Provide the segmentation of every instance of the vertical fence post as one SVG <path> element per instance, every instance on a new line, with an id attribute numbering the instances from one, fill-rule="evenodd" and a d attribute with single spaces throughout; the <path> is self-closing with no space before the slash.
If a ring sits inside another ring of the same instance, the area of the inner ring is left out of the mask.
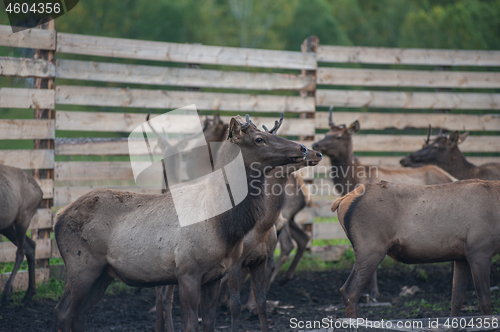
<path id="1" fill-rule="evenodd" d="M 42 109 L 36 105 L 34 115 L 34 119 L 55 119 L 55 111 L 51 109 Z M 54 89 L 54 79 L 36 78 L 34 82 L 34 89 Z M 39 149 L 54 150 L 54 139 L 36 139 L 34 142 L 34 149 Z M 45 169 L 43 170 L 34 170 L 34 177 L 39 180 L 48 179 L 54 179 L 54 169 Z M 35 59 L 41 59 L 53 62 L 54 60 L 54 51 L 42 50 L 36 50 L 34 56 Z M 36 237 L 42 239 L 50 239 L 51 228 L 47 229 L 39 229 Z M 39 25 L 37 28 L 48 30 L 54 30 L 54 20 L 50 20 L 50 21 Z M 49 268 L 49 259 L 41 259 L 36 261 L 37 268 Z M 53 205 L 53 198 L 43 199 L 40 208 L 51 208 Z M 52 186 L 52 192 L 53 190 L 53 184 Z"/>
<path id="2" fill-rule="evenodd" d="M 307 70 L 303 69 L 300 74 L 305 77 L 310 79 L 315 82 L 315 87 L 313 91 L 305 90 L 300 90 L 300 97 L 315 97 L 316 89 L 316 70 Z M 301 52 L 316 52 L 319 44 L 319 37 L 312 35 L 305 39 L 301 46 Z M 304 119 L 307 118 L 315 118 L 315 113 L 300 113 L 299 117 Z M 303 135 L 299 136 L 299 141 L 313 141 L 315 136 L 304 136 Z M 307 232 L 312 232 L 312 224 L 306 222 L 303 227 Z M 305 180 L 306 183 L 312 183 L 313 180 Z"/>

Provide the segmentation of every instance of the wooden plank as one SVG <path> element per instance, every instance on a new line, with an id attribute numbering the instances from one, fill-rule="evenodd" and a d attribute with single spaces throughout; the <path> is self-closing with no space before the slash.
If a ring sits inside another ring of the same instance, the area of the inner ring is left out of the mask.
<path id="1" fill-rule="evenodd" d="M 65 140 L 56 140 L 55 145 L 55 153 L 58 155 L 130 155 L 144 155 L 148 153 L 144 151 L 144 145 L 140 142 L 136 144 L 131 143 L 131 149 L 129 152 L 129 143 L 127 139 L 117 140 L 113 140 L 105 139 L 101 140 L 71 139 Z M 152 146 L 157 146 L 156 140 L 149 140 Z"/>
<path id="2" fill-rule="evenodd" d="M 133 180 L 134 178 L 130 162 L 57 162 L 55 165 L 55 179 L 59 181 L 97 180 Z"/>
<path id="3" fill-rule="evenodd" d="M 317 50 L 317 62 L 355 63 L 386 64 L 395 64 L 445 66 L 500 66 L 500 51 L 457 50 L 431 49 L 413 49 L 391 48 L 359 47 L 337 46 L 326 46 L 320 45 Z"/>
<path id="4" fill-rule="evenodd" d="M 4 140 L 19 139 L 53 139 L 55 136 L 55 120 L 36 120 L 32 119 L 26 120 L 13 120 L 9 119 L 7 120 L 0 120 L 0 139 Z"/>
<path id="5" fill-rule="evenodd" d="M 403 129 L 408 128 L 427 128 L 429 124 L 434 128 L 442 128 L 448 130 L 459 130 L 463 131 L 467 130 L 480 131 L 496 131 L 500 130 L 500 114 L 467 115 L 463 114 L 438 113 L 430 114 L 406 113 L 389 113 L 355 112 L 334 112 L 332 118 L 335 124 L 344 124 L 348 125 L 356 120 L 360 121 L 361 129 L 372 129 L 379 130 L 389 128 Z M 329 113 L 325 112 L 316 112 L 315 116 L 317 129 L 329 129 Z"/>
<path id="6" fill-rule="evenodd" d="M 334 85 L 371 86 L 398 87 L 416 87 L 457 88 L 487 88 L 496 89 L 500 87 L 500 73 L 496 72 L 466 72 L 444 71 L 425 71 L 403 70 L 367 69 L 341 68 L 331 68 L 323 67 L 317 70 L 317 84 Z"/>
<path id="7" fill-rule="evenodd" d="M 51 77 L 55 77 L 55 65 L 51 62 L 40 59 L 20 58 L 0 57 L 0 76 L 30 77 L 42 77 L 46 78 Z"/>
<path id="8" fill-rule="evenodd" d="M 340 223 L 313 223 L 312 228 L 312 239 L 346 239 L 347 237 Z"/>
<path id="9" fill-rule="evenodd" d="M 422 148 L 423 140 L 423 136 L 409 135 L 353 135 L 353 143 L 354 151 L 383 151 L 406 152 L 411 152 L 416 151 Z M 496 136 L 469 136 L 460 146 L 460 150 L 463 152 L 500 152 L 500 139 Z M 316 135 L 315 138 L 316 142 L 323 138 L 325 135 Z"/>
<path id="10" fill-rule="evenodd" d="M 476 109 L 495 110 L 500 109 L 500 94 L 476 93 L 414 92 L 396 92 L 374 91 L 336 90 L 317 90 L 316 97 L 317 106 L 363 107 L 378 108 L 430 109 Z"/>
<path id="11" fill-rule="evenodd" d="M 53 198 L 53 179 L 39 179 L 35 178 L 35 180 L 38 184 L 42 190 L 43 194 L 43 199 Z"/>
<path id="12" fill-rule="evenodd" d="M 10 262 L 14 262 L 16 254 L 17 247 L 13 243 L 9 242 L 2 242 L 0 245 L 0 263 Z M 36 259 L 42 259 L 51 257 L 51 248 L 50 239 L 35 239 L 36 245 L 36 251 L 35 255 Z"/>
<path id="13" fill-rule="evenodd" d="M 43 49 L 48 50 L 55 50 L 56 42 L 56 32 L 54 31 L 43 30 L 34 28 L 21 31 L 14 33 L 11 26 L 4 25 L 0 25 L 0 45 L 3 46 L 15 47 L 24 48 Z"/>
<path id="14" fill-rule="evenodd" d="M 90 36 L 62 33 L 57 33 L 57 52 L 98 56 L 177 62 L 186 63 L 209 64 L 256 67 L 299 69 L 315 69 L 317 65 L 315 56 L 309 53 L 241 48 L 225 47 L 148 41 L 128 39 Z"/>
<path id="15" fill-rule="evenodd" d="M 233 72 L 227 71 L 153 66 L 122 64 L 67 60 L 57 60 L 56 64 L 57 78 L 62 79 L 69 79 L 138 84 L 217 88 L 263 90 L 313 90 L 316 85 L 314 80 L 305 78 L 298 75 L 270 73 Z"/>
<path id="16" fill-rule="evenodd" d="M 52 213 L 50 208 L 46 208 L 42 209 L 38 209 L 36 213 L 33 217 L 30 224 L 29 229 L 45 229 L 52 228 Z"/>
<path id="17" fill-rule="evenodd" d="M 57 246 L 56 240 L 54 239 L 52 239 L 51 242 L 51 257 L 54 258 L 61 258 L 61 255 Z"/>
<path id="18" fill-rule="evenodd" d="M 14 278 L 13 286 L 15 290 L 27 290 L 29 282 L 29 278 L 28 271 L 19 271 L 16 275 L 15 280 Z M 41 268 L 35 270 L 35 279 L 37 284 L 48 281 L 50 277 L 50 273 L 48 268 Z M 0 290 L 3 291 L 5 284 L 10 277 L 11 273 L 4 273 L 0 275 Z"/>
<path id="19" fill-rule="evenodd" d="M 13 88 L 0 88 L 0 108 L 35 108 L 37 104 L 41 108 L 54 108 L 55 104 L 55 90 L 39 90 L 35 89 Z"/>
<path id="20" fill-rule="evenodd" d="M 54 150 L 0 150 L 0 164 L 3 164 L 16 167 L 23 169 L 49 169 L 53 168 L 54 164 Z"/>
<path id="21" fill-rule="evenodd" d="M 146 114 L 142 113 L 123 113 L 101 112 L 85 112 L 63 111 L 56 111 L 56 129 L 61 130 L 86 131 L 123 132 L 130 132 L 145 122 L 146 118 Z M 293 136 L 302 134 L 305 135 L 314 135 L 315 131 L 314 119 L 294 119 L 285 119 L 280 128 L 279 134 Z M 270 129 L 274 124 L 275 118 L 253 117 L 251 119 L 256 126 L 260 127 L 264 124 Z M 182 129 L 176 125 L 182 126 L 182 117 L 179 115 L 179 121 L 176 121 L 175 133 Z M 225 123 L 229 123 L 231 117 L 227 116 L 221 116 L 221 120 Z M 151 128 L 148 126 L 143 127 L 147 132 L 151 132 Z M 200 120 L 204 121 L 205 117 L 201 115 Z M 151 118 L 157 117 L 157 114 L 152 114 Z M 185 120 L 189 120 L 188 116 Z"/>
<path id="22" fill-rule="evenodd" d="M 312 247 L 311 249 L 313 257 L 315 257 L 323 261 L 340 261 L 347 250 L 353 248 L 349 245 L 333 245 L 335 246 L 316 247 Z"/>
<path id="23" fill-rule="evenodd" d="M 83 195 L 100 187 L 54 187 L 54 206 L 64 206 L 69 204 L 77 199 Z M 124 191 L 128 191 L 132 192 L 154 194 L 160 194 L 160 190 L 151 189 L 136 187 L 114 187 L 113 189 Z"/>
<path id="24" fill-rule="evenodd" d="M 182 91 L 147 90 L 137 89 L 104 88 L 75 86 L 57 86 L 56 91 L 56 103 L 67 105 L 105 106 L 114 107 L 131 107 L 173 109 L 195 104 L 198 110 L 242 111 L 281 112 L 315 112 L 314 97 L 305 98 L 294 96 L 260 95 Z"/>

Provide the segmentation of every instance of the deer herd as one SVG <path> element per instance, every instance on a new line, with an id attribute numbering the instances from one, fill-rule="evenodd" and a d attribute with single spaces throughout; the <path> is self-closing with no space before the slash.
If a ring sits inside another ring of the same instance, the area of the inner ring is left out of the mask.
<path id="1" fill-rule="evenodd" d="M 184 331 L 199 331 L 198 313 L 200 309 L 203 331 L 214 331 L 218 299 L 230 308 L 233 332 L 239 329 L 238 317 L 242 309 L 240 292 L 248 273 L 251 280 L 251 295 L 247 307 L 256 307 L 262 331 L 269 331 L 266 306 L 266 293 L 296 243 L 298 247 L 293 263 L 280 282 L 292 279 L 298 263 L 311 238 L 296 222 L 295 217 L 299 211 L 313 203 L 306 185 L 297 170 L 318 165 L 324 155 L 330 159 L 334 185 L 340 196 L 331 206 L 353 247 L 355 260 L 351 273 L 341 289 L 347 317 L 356 318 L 358 301 L 364 287 L 370 285 L 372 298 L 378 296 L 376 269 L 386 255 L 400 262 L 411 264 L 454 261 L 451 316 L 459 315 L 471 272 L 482 315 L 492 314 L 489 279 L 491 258 L 500 251 L 500 164 L 473 165 L 463 156 L 458 145 L 468 137 L 456 131 L 447 136 L 439 134 L 431 141 L 430 130 L 423 148 L 401 160 L 401 165 L 409 168 L 387 168 L 363 165 L 353 153 L 353 136 L 361 129 L 358 120 L 348 126 L 334 124 L 330 107 L 329 130 L 324 139 L 313 144 L 311 149 L 277 135 L 284 116 L 270 129 L 261 130 L 248 118 L 233 117 L 227 125 L 216 115 L 204 122 L 203 131 L 206 142 L 221 142 L 212 163 L 216 170 L 235 158 L 235 146 L 241 153 L 246 174 L 247 196 L 230 210 L 200 222 L 181 228 L 168 184 L 161 195 L 126 192 L 110 189 L 97 189 L 84 195 L 60 211 L 55 218 L 55 238 L 67 272 L 65 291 L 54 310 L 58 331 L 84 331 L 88 315 L 102 297 L 113 278 L 133 286 L 156 287 L 156 331 L 173 331 L 172 306 L 174 290 L 178 285 Z M 30 300 L 35 292 L 35 243 L 25 234 L 42 198 L 41 189 L 32 176 L 14 167 L 0 166 L 0 232 L 17 246 L 14 270 L 4 289 L 1 300 L 3 306 L 9 301 L 13 281 L 25 254 L 29 269 L 29 287 L 24 300 Z M 164 151 L 174 146 L 166 138 L 152 127 L 158 138 L 158 147 Z M 212 204 L 217 205 L 217 189 L 208 188 L 207 196 L 213 195 Z M 274 262 L 274 253 L 278 242 L 281 250 L 280 258 Z M 174 157 L 164 167 L 180 167 Z M 207 188 L 208 184 L 202 180 L 192 185 Z"/>

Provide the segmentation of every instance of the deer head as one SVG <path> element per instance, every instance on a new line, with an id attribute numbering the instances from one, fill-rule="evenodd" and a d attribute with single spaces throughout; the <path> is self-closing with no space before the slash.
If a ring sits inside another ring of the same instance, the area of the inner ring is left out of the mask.
<path id="1" fill-rule="evenodd" d="M 455 130 L 451 135 L 447 136 L 439 134 L 435 139 L 430 142 L 428 137 L 425 144 L 422 149 L 421 149 L 400 160 L 402 166 L 417 167 L 429 164 L 436 165 L 443 165 L 452 159 L 453 154 L 460 153 L 458 146 L 460 144 L 466 139 L 469 134 L 469 131 L 462 134 Z"/>
<path id="2" fill-rule="evenodd" d="M 245 165 L 251 167 L 255 170 L 271 169 L 275 167 L 293 163 L 297 163 L 304 160 L 308 151 L 306 147 L 281 137 L 272 133 L 277 131 L 282 120 L 278 121 L 274 128 L 268 131 L 260 131 L 252 122 L 247 114 L 245 122 L 238 116 L 231 119 L 228 132 L 228 141 L 237 145 L 241 149 Z"/>
<path id="3" fill-rule="evenodd" d="M 330 131 L 326 133 L 325 138 L 320 141 L 313 144 L 313 149 L 317 150 L 331 158 L 338 159 L 348 158 L 352 153 L 352 135 L 360 131 L 360 125 L 358 120 L 354 121 L 349 127 L 342 125 L 337 126 L 330 120 Z"/>

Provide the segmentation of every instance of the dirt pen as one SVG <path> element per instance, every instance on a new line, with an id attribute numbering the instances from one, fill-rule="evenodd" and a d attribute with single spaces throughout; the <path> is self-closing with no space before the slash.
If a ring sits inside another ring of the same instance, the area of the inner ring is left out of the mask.
<path id="1" fill-rule="evenodd" d="M 333 122 L 348 124 L 359 119 L 363 131 L 354 138 L 354 148 L 363 163 L 396 167 L 401 156 L 420 148 L 428 126 L 450 130 L 471 131 L 471 135 L 460 147 L 472 163 L 500 162 L 500 71 L 500 51 L 431 50 L 325 46 L 313 36 L 304 41 L 301 52 L 236 48 L 123 39 L 60 33 L 48 26 L 43 29 L 31 29 L 13 34 L 10 26 L 0 26 L 0 43 L 2 47 L 0 105 L 10 116 L 0 119 L 0 138 L 4 143 L 0 152 L 0 163 L 33 171 L 44 192 L 44 202 L 31 224 L 32 238 L 36 239 L 37 282 L 47 280 L 51 274 L 48 258 L 60 257 L 54 241 L 50 238 L 54 208 L 64 206 L 97 187 L 110 187 L 135 191 L 143 190 L 135 187 L 128 157 L 129 152 L 126 138 L 131 130 L 143 123 L 148 112 L 155 114 L 192 104 L 205 116 L 220 112 L 225 123 L 233 115 L 250 113 L 253 123 L 271 125 L 282 111 L 286 117 L 279 134 L 309 146 L 323 137 L 328 128 L 328 106 L 335 106 Z M 346 238 L 338 223 L 314 223 L 310 229 L 314 239 L 339 239 Z M 330 186 L 330 180 L 323 179 L 329 163 L 326 157 L 316 168 L 303 170 L 302 174 L 311 186 Z M 320 207 L 317 215 L 331 216 L 328 207 L 334 195 L 331 191 L 314 196 Z M 3 241 L 0 245 L 0 263 L 13 262 L 16 246 Z M 16 277 L 15 288 L 27 288 L 27 270 Z M 19 78 L 34 78 L 33 88 L 19 87 Z M 22 58 L 18 49 L 36 49 L 34 58 Z M 34 144 L 22 149 L 12 148 L 20 139 Z M 16 117 L 17 111 L 33 115 L 31 119 Z M 8 279 L 8 274 L 1 274 L 1 285 Z M 321 256 L 331 260 L 335 253 Z"/>

